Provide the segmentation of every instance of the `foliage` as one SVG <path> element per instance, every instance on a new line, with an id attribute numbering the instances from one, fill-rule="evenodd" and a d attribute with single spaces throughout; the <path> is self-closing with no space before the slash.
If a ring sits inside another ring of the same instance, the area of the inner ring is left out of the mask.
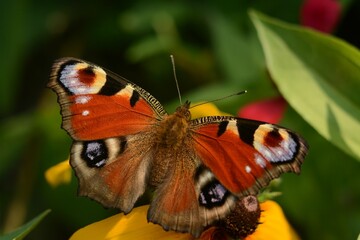
<path id="1" fill-rule="evenodd" d="M 25 238 L 42 220 L 49 214 L 50 210 L 46 210 L 38 216 L 33 219 L 27 223 L 10 233 L 7 234 L 0 239 L 7 240 L 20 240 Z"/>

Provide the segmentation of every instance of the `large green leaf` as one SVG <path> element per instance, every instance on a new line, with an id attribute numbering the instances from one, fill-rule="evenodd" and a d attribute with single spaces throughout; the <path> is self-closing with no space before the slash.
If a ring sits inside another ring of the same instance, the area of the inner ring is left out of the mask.
<path id="1" fill-rule="evenodd" d="M 47 209 L 49 210 L 46 210 L 42 213 L 30 221 L 25 224 L 14 231 L 4 236 L 0 236 L 0 239 L 3 240 L 20 240 L 22 239 L 30 233 L 44 218 L 45 216 L 49 214 L 51 210 Z"/>
<path id="2" fill-rule="evenodd" d="M 355 158 L 360 159 L 360 99 L 359 95 L 360 85 L 360 52 L 355 48 L 341 40 L 306 28 L 296 26 L 279 21 L 255 12 L 250 13 L 258 33 L 265 55 L 267 66 L 272 77 L 283 95 L 296 111 L 324 137 Z"/>

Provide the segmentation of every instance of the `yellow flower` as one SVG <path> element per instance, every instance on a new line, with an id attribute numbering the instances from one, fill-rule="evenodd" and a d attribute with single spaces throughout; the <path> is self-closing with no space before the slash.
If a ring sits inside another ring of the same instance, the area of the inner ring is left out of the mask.
<path id="1" fill-rule="evenodd" d="M 56 187 L 61 184 L 66 184 L 70 183 L 71 179 L 71 168 L 69 164 L 69 160 L 65 160 L 65 161 L 53 166 L 46 171 L 45 174 L 45 178 L 49 184 L 53 187 Z"/>
<path id="2" fill-rule="evenodd" d="M 161 240 L 170 239 L 187 240 L 194 239 L 188 234 L 184 234 L 173 232 L 168 232 L 164 231 L 160 225 L 149 223 L 148 224 L 146 216 L 149 205 L 134 208 L 132 212 L 127 215 L 122 214 L 118 214 L 98 222 L 89 225 L 77 231 L 69 240 L 86 240 L 91 239 L 96 240 L 100 240 L 140 239 L 152 239 Z"/>
<path id="3" fill-rule="evenodd" d="M 268 200 L 260 204 L 262 212 L 260 218 L 258 227 L 254 233 L 249 236 L 244 239 L 246 240 L 300 240 L 296 233 L 288 222 L 280 206 L 276 202 Z"/>
<path id="4" fill-rule="evenodd" d="M 98 240 L 116 240 L 149 239 L 170 240 L 174 239 L 183 240 L 196 240 L 190 234 L 178 233 L 171 231 L 164 231 L 161 226 L 152 223 L 148 223 L 146 219 L 148 205 L 135 208 L 128 215 L 118 214 L 98 222 L 89 225 L 81 229 L 74 233 L 70 240 L 85 240 L 89 239 Z M 281 208 L 276 202 L 269 200 L 260 204 L 261 211 L 260 223 L 254 233 L 246 237 L 244 240 L 299 240 L 299 238 L 287 221 Z M 227 236 L 223 234 L 225 233 L 216 227 L 213 227 L 203 232 L 199 239 L 202 240 L 231 239 Z"/>
<path id="5" fill-rule="evenodd" d="M 213 104 L 211 103 L 207 103 L 203 104 L 199 103 L 196 103 L 191 105 L 196 107 L 192 108 L 190 108 L 190 110 L 192 118 L 193 119 L 205 116 L 220 116 L 229 115 L 229 114 L 222 112 Z M 199 104 L 202 104 L 198 106 L 195 106 Z"/>

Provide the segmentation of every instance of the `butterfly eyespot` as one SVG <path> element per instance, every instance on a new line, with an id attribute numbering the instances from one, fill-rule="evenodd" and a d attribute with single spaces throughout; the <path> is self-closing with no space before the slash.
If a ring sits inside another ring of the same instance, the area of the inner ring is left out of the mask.
<path id="1" fill-rule="evenodd" d="M 96 75 L 94 71 L 94 68 L 93 67 L 89 65 L 89 66 L 86 67 L 78 70 L 79 72 L 79 74 L 83 74 L 88 76 L 94 78 Z M 92 83 L 93 79 L 92 78 L 90 83 Z"/>
<path id="2" fill-rule="evenodd" d="M 89 86 L 93 84 L 95 80 L 96 76 L 95 71 L 94 73 L 94 68 L 91 66 L 89 65 L 83 68 L 79 69 L 77 74 L 78 74 L 79 81 L 87 86 Z"/>
<path id="3" fill-rule="evenodd" d="M 283 140 L 283 138 L 279 132 L 279 130 L 275 128 L 274 128 L 266 134 L 263 141 L 269 146 L 271 147 L 275 147 L 280 145 Z"/>
<path id="4" fill-rule="evenodd" d="M 214 179 L 201 188 L 201 191 L 199 197 L 199 204 L 209 209 L 213 208 L 214 207 L 223 205 L 226 200 L 228 195 L 229 195 L 229 192 L 218 180 Z"/>
<path id="5" fill-rule="evenodd" d="M 84 142 L 83 147 L 82 153 L 81 154 L 81 158 L 86 161 L 87 165 L 90 167 L 95 167 L 99 168 L 105 165 L 106 161 L 108 158 L 108 150 L 104 141 L 100 140 L 98 141 Z"/>
<path id="6" fill-rule="evenodd" d="M 254 142 L 254 148 L 262 154 L 269 162 L 274 163 L 290 162 L 293 161 L 295 156 L 297 156 L 299 149 L 298 141 L 296 136 L 283 129 L 274 128 L 271 124 L 264 124 L 259 127 L 257 131 L 259 132 L 258 137 Z"/>

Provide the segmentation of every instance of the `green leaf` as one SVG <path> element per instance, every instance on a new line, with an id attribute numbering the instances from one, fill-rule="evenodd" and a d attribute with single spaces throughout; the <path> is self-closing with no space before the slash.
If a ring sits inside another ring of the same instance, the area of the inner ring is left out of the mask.
<path id="1" fill-rule="evenodd" d="M 353 157 L 360 160 L 360 100 L 359 96 L 360 82 L 360 52 L 352 46 L 337 38 L 304 28 L 282 22 L 253 11 L 250 14 L 258 33 L 265 55 L 267 66 L 274 81 L 283 95 L 292 107 L 314 128 L 325 138 Z"/>
<path id="2" fill-rule="evenodd" d="M 217 60 L 224 71 L 226 79 L 238 83 L 245 85 L 250 81 L 257 79 L 262 72 L 263 68 L 263 57 L 257 41 L 255 33 L 252 31 L 242 32 L 230 21 L 220 15 L 214 15 L 209 19 L 210 28 L 212 32 L 212 39 Z"/>
<path id="3" fill-rule="evenodd" d="M 46 210 L 42 213 L 27 223 L 20 227 L 14 231 L 10 233 L 0 237 L 1 240 L 20 240 L 22 239 L 30 233 L 51 211 L 49 208 L 48 210 Z"/>

